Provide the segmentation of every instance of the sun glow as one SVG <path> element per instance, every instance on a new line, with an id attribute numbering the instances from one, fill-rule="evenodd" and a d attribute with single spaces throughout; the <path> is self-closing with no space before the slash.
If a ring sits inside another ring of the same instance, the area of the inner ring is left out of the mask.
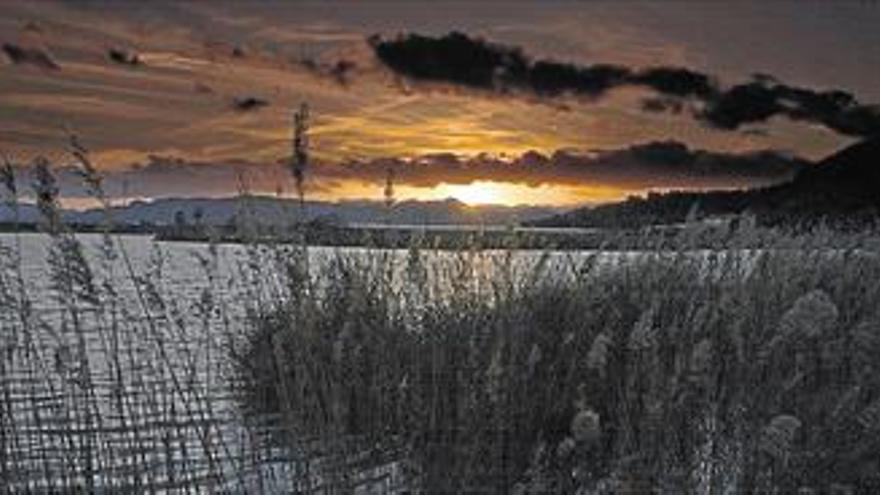
<path id="1" fill-rule="evenodd" d="M 528 205 L 564 206 L 575 206 L 590 203 L 602 203 L 624 199 L 627 195 L 641 193 L 642 191 L 625 190 L 610 186 L 558 184 L 547 184 L 533 185 L 511 182 L 489 181 L 477 181 L 467 184 L 440 183 L 433 186 L 415 186 L 403 183 L 394 185 L 394 201 L 442 201 L 451 198 L 473 206 L 491 204 L 505 206 Z M 368 200 L 382 201 L 383 195 L 382 185 L 372 182 L 350 181 L 342 181 L 320 190 L 316 189 L 309 195 L 310 199 L 327 201 Z"/>
<path id="2" fill-rule="evenodd" d="M 492 182 L 482 182 L 478 181 L 470 184 L 462 185 L 441 184 L 437 189 L 439 195 L 453 198 L 470 205 L 497 204 L 509 204 L 516 201 L 516 198 L 511 196 L 510 191 L 506 188 L 504 184 Z"/>
<path id="3" fill-rule="evenodd" d="M 603 202 L 621 199 L 628 192 L 612 187 L 592 186 L 578 186 L 558 184 L 545 184 L 534 186 L 518 183 L 490 181 L 476 181 L 469 184 L 455 184 L 441 183 L 426 194 L 426 191 L 413 191 L 416 199 L 438 199 L 453 198 L 469 205 L 485 205 L 490 204 L 511 206 L 518 205 L 575 205 L 590 202 Z"/>

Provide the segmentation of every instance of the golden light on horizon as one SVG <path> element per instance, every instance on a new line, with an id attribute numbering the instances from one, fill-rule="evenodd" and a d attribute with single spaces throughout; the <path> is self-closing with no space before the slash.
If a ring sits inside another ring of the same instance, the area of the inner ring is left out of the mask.
<path id="1" fill-rule="evenodd" d="M 620 200 L 632 192 L 613 187 L 603 186 L 551 184 L 531 185 L 519 183 L 490 181 L 476 181 L 469 184 L 440 184 L 433 191 L 440 198 L 452 198 L 473 206 L 493 204 L 502 206 L 535 205 L 571 206 Z"/>
<path id="2" fill-rule="evenodd" d="M 439 194 L 448 197 L 453 198 L 470 205 L 501 204 L 509 204 L 517 199 L 511 196 L 509 184 L 505 184 L 496 182 L 485 182 L 479 181 L 465 185 L 453 185 L 443 184 L 437 188 Z"/>
<path id="3" fill-rule="evenodd" d="M 406 184 L 395 185 L 395 200 L 400 201 L 416 200 L 421 201 L 440 201 L 448 199 L 454 199 L 473 206 L 492 204 L 504 206 L 533 205 L 546 205 L 563 207 L 620 200 L 631 194 L 636 194 L 643 191 L 632 191 L 604 185 L 582 185 L 548 184 L 532 185 L 512 182 L 490 181 L 477 181 L 466 184 L 440 183 L 435 186 L 414 186 Z M 380 186 L 374 183 L 359 181 L 343 181 L 330 188 L 316 193 L 312 198 L 333 201 L 340 201 L 360 199 L 375 200 L 382 200 L 382 191 Z"/>

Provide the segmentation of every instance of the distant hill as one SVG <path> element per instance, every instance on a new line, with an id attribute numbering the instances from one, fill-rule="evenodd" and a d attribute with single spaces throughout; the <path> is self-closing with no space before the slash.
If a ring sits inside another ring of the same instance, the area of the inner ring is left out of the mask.
<path id="1" fill-rule="evenodd" d="M 527 206 L 504 206 L 492 205 L 470 206 L 454 199 L 440 201 L 402 201 L 389 210 L 383 203 L 375 201 L 307 202 L 304 212 L 305 220 L 310 221 L 316 220 L 339 225 L 389 223 L 398 225 L 419 224 L 514 224 L 546 217 L 561 212 L 558 208 Z M 149 201 L 137 201 L 111 210 L 114 223 L 125 226 L 148 225 L 164 226 L 173 224 L 177 215 L 188 223 L 198 222 L 208 225 L 225 225 L 237 220 L 246 224 L 281 225 L 287 222 L 299 222 L 303 214 L 297 201 L 264 196 L 244 196 L 228 198 L 168 198 Z M 95 209 L 83 211 L 66 210 L 63 215 L 64 222 L 82 225 L 98 225 L 105 219 L 105 211 Z M 35 206 L 21 205 L 20 220 L 28 224 L 39 220 Z M 13 221 L 12 211 L 0 203 L 0 223 Z"/>
<path id="2" fill-rule="evenodd" d="M 703 218 L 748 213 L 754 214 L 760 223 L 770 225 L 794 224 L 805 225 L 822 222 L 844 227 L 855 227 L 877 222 L 880 217 L 880 137 L 875 137 L 852 145 L 802 170 L 789 182 L 761 189 L 729 191 L 649 193 L 646 198 L 632 197 L 623 202 L 579 209 L 529 223 L 533 225 L 560 227 L 638 227 L 652 225 L 681 223 L 690 218 Z"/>
<path id="3" fill-rule="evenodd" d="M 880 210 L 880 136 L 854 144 L 823 160 L 816 165 L 803 170 L 789 183 L 755 192 L 751 201 L 753 208 L 769 220 L 783 221 L 789 217 L 797 219 L 823 219 L 834 222 L 859 222 L 876 219 Z"/>

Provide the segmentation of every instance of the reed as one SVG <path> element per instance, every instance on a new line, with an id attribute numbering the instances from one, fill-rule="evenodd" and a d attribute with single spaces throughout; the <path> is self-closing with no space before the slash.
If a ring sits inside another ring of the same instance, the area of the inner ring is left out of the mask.
<path id="1" fill-rule="evenodd" d="M 864 233 L 850 240 L 852 248 L 831 247 L 829 232 L 819 231 L 798 237 L 763 231 L 766 248 L 753 253 L 737 249 L 700 251 L 691 232 L 630 257 L 608 253 L 565 259 L 546 257 L 524 267 L 503 253 L 454 252 L 441 255 L 413 247 L 405 260 L 376 251 L 350 259 L 341 256 L 312 276 L 321 293 L 293 296 L 297 304 L 279 303 L 253 319 L 247 343 L 237 355 L 249 409 L 277 412 L 293 435 L 288 440 L 326 470 L 316 477 L 339 480 L 339 490 L 354 489 L 357 480 L 402 469 L 405 487 L 427 491 L 532 492 L 619 491 L 645 489 L 684 491 L 828 490 L 833 485 L 871 492 L 880 482 L 872 467 L 878 460 L 874 410 L 880 386 L 864 353 L 876 356 L 880 263 Z M 735 246 L 756 234 L 752 230 L 738 233 L 729 242 Z M 651 247 L 658 240 L 646 235 L 641 244 Z"/>

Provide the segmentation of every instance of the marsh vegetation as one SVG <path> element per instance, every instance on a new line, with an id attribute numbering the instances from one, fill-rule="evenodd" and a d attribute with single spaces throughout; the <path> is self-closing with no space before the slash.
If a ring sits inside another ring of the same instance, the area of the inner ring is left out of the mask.
<path id="1" fill-rule="evenodd" d="M 657 490 L 676 493 L 830 491 L 872 492 L 878 489 L 880 383 L 876 377 L 880 354 L 879 287 L 880 266 L 874 237 L 852 236 L 849 248 L 829 248 L 831 233 L 793 237 L 777 236 L 762 250 L 739 249 L 756 233 L 741 230 L 726 249 L 707 251 L 688 246 L 693 238 L 683 234 L 674 246 L 624 253 L 542 254 L 523 266 L 509 253 L 455 252 L 443 258 L 414 248 L 398 261 L 383 252 L 336 259 L 312 278 L 292 259 L 289 299 L 257 317 L 239 362 L 250 407 L 276 412 L 292 438 L 315 461 L 313 477 L 344 491 L 359 485 L 369 474 L 400 472 L 406 488 L 441 492 L 610 493 Z"/>

